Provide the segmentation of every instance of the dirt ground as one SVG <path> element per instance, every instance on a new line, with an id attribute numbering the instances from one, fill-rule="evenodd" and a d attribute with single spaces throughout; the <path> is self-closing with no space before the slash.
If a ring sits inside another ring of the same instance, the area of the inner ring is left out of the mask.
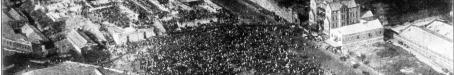
<path id="1" fill-rule="evenodd" d="M 386 43 L 382 41 L 378 41 L 378 42 L 367 44 L 358 44 L 352 45 L 347 47 L 348 53 L 347 57 L 349 58 L 348 60 L 353 62 L 362 63 L 376 70 L 385 75 L 441 75 L 443 74 L 437 72 L 427 65 L 419 61 L 416 57 L 405 50 L 404 49 L 389 43 Z"/>

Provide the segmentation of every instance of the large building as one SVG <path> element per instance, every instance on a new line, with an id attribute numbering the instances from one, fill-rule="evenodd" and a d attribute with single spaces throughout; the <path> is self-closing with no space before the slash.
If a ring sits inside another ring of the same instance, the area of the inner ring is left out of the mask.
<path id="1" fill-rule="evenodd" d="M 323 33 L 330 37 L 325 41 L 332 46 L 337 47 L 342 47 L 343 45 L 347 45 L 355 43 L 362 41 L 373 39 L 379 39 L 383 37 L 383 28 L 382 24 L 379 20 L 375 18 L 372 12 L 368 11 L 364 13 L 360 13 L 360 6 L 353 0 L 311 0 L 310 3 L 309 23 L 313 25 L 317 25 L 322 27 Z"/>
<path id="2" fill-rule="evenodd" d="M 418 26 L 414 25 L 410 25 L 405 27 L 402 29 L 395 29 L 395 32 L 397 32 L 397 36 L 394 36 L 395 39 L 393 43 L 396 45 L 400 46 L 409 52 L 413 54 L 419 59 L 423 62 L 427 64 L 439 72 L 444 72 L 446 71 L 453 72 L 453 51 L 454 53 L 453 46 L 453 42 L 452 35 L 453 27 L 451 23 L 451 25 L 437 20 L 434 20 L 434 21 L 426 25 Z"/>
<path id="3" fill-rule="evenodd" d="M 97 24 L 88 19 L 83 17 L 84 16 L 73 16 L 69 18 L 67 18 L 69 19 L 65 21 L 66 29 L 67 30 L 75 29 L 79 29 L 86 32 L 89 36 L 91 35 L 94 37 L 90 37 L 94 40 L 93 41 L 100 43 L 104 41 L 106 41 L 105 37 L 101 31 L 100 32 L 101 25 L 99 24 Z"/>
<path id="4" fill-rule="evenodd" d="M 10 52 L 25 53 L 29 53 L 33 52 L 32 49 L 32 45 L 25 36 L 18 34 L 14 33 L 14 32 L 9 25 L 2 25 L 2 50 Z"/>
<path id="5" fill-rule="evenodd" d="M 360 6 L 353 0 L 311 0 L 310 3 L 309 22 L 311 24 L 322 25 L 324 32 L 329 33 L 329 30 L 332 29 L 355 24 L 360 22 L 359 20 L 361 16 L 360 15 Z"/>
<path id="6" fill-rule="evenodd" d="M 112 37 L 112 38 L 115 43 L 120 45 L 125 44 L 128 42 L 136 42 L 146 40 L 146 38 L 150 38 L 150 37 L 158 35 L 154 32 L 154 28 L 138 29 L 136 29 L 132 27 L 124 28 L 116 27 L 110 26 L 112 27 L 107 27 L 108 32 L 109 32 Z"/>
<path id="7" fill-rule="evenodd" d="M 366 21 L 359 23 L 351 25 L 341 27 L 330 30 L 330 33 L 328 34 L 330 38 L 325 41 L 335 47 L 340 47 L 344 45 L 347 45 L 359 42 L 360 41 L 368 40 L 373 39 L 379 39 L 383 38 L 383 27 L 379 20 L 377 19 L 370 21 Z"/>
<path id="8" fill-rule="evenodd" d="M 16 33 L 11 26 L 11 25 L 6 24 L 10 21 L 8 20 L 15 20 L 5 15 L 7 14 L 3 13 L 2 13 L 2 24 L 4 25 L 1 25 L 2 37 L 1 45 L 3 54 L 8 55 L 10 55 L 16 53 L 29 53 L 33 52 L 32 49 L 32 45 L 25 36 L 21 35 Z"/>
<path id="9" fill-rule="evenodd" d="M 21 29 L 22 33 L 24 33 L 27 38 L 33 43 L 37 43 L 37 44 L 48 41 L 50 40 L 42 34 L 36 27 L 29 24 L 25 24 Z"/>
<path id="10" fill-rule="evenodd" d="M 83 32 L 76 30 L 71 30 L 67 33 L 66 38 L 67 36 L 67 42 L 68 40 L 70 44 L 71 42 L 71 44 L 75 49 L 77 53 L 81 53 L 82 52 L 82 48 L 96 45 L 96 43 L 91 39 Z"/>

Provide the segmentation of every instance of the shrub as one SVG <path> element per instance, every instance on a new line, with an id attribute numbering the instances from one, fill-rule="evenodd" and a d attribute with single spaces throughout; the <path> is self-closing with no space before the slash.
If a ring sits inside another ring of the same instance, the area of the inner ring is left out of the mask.
<path id="1" fill-rule="evenodd" d="M 361 65 L 359 64 L 354 64 L 352 67 L 356 69 L 357 68 Z"/>

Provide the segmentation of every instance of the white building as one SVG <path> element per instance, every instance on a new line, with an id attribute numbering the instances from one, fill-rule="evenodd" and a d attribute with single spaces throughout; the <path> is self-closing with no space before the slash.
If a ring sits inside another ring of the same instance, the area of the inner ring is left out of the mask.
<path id="1" fill-rule="evenodd" d="M 329 36 L 330 38 L 326 40 L 327 43 L 335 47 L 339 47 L 353 43 L 365 40 L 374 39 L 378 39 L 383 38 L 383 27 L 379 20 L 377 18 L 376 20 L 368 21 L 362 21 L 359 23 L 351 25 L 345 26 L 339 28 L 331 29 L 329 32 Z"/>
<path id="2" fill-rule="evenodd" d="M 108 27 L 108 31 L 111 35 L 113 39 L 116 44 L 126 44 L 128 42 L 136 42 L 146 40 L 146 38 L 149 38 L 157 35 L 154 32 L 154 28 L 140 29 L 135 29 L 131 27 L 127 28 L 122 28 L 124 29 L 117 27 Z"/>
<path id="3" fill-rule="evenodd" d="M 94 0 L 89 2 L 95 5 L 99 5 L 106 4 L 112 2 L 111 0 Z"/>
<path id="4" fill-rule="evenodd" d="M 428 29 L 423 26 L 409 26 L 404 29 L 405 30 L 397 31 L 398 35 L 393 37 L 395 38 L 394 42 L 392 42 L 396 45 L 400 46 L 409 52 L 413 54 L 421 61 L 425 63 L 430 66 L 437 71 L 443 73 L 443 69 L 447 70 L 448 71 L 453 72 L 453 51 L 453 43 L 452 39 L 449 38 Z M 451 28 L 451 34 L 452 32 L 452 25 Z"/>
<path id="5" fill-rule="evenodd" d="M 328 35 L 328 39 L 324 41 L 334 47 L 339 47 L 342 49 L 352 44 L 371 40 L 382 39 L 384 31 L 383 26 L 380 20 L 375 18 L 373 13 L 371 11 L 367 11 L 361 14 L 360 5 L 354 0 L 310 0 L 309 22 L 312 25 L 318 25 L 322 29 L 324 34 Z M 347 50 L 342 50 L 343 53 Z"/>
<path id="6" fill-rule="evenodd" d="M 203 19 L 199 19 L 183 22 L 177 22 L 178 27 L 192 27 L 197 26 L 201 24 L 209 24 L 207 23 L 217 22 L 218 20 L 218 18 L 205 18 Z"/>

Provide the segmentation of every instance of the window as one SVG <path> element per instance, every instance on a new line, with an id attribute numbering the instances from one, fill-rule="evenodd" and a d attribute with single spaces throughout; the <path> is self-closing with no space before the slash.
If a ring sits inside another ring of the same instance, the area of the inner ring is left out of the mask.
<path id="1" fill-rule="evenodd" d="M 357 39 L 360 39 L 360 36 L 358 34 Z"/>
<path id="2" fill-rule="evenodd" d="M 367 34 L 369 35 L 367 36 L 372 37 L 372 34 L 370 33 Z"/>
<path id="3" fill-rule="evenodd" d="M 352 22 L 352 14 L 353 13 L 349 12 L 349 18 L 348 23 L 351 24 Z"/>
<path id="4" fill-rule="evenodd" d="M 331 28 L 335 28 L 335 23 L 333 22 L 329 25 L 331 25 Z"/>

